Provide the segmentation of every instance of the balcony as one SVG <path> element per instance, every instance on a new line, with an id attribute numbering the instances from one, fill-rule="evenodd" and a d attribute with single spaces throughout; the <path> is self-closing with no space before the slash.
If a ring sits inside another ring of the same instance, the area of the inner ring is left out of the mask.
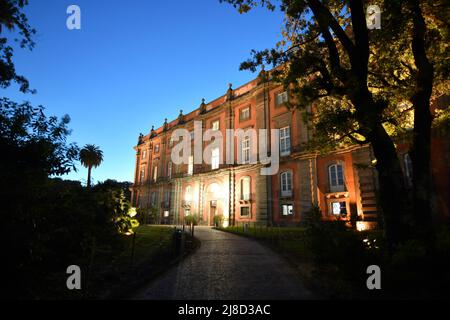
<path id="1" fill-rule="evenodd" d="M 286 190 L 284 191 L 280 191 L 280 198 L 283 199 L 292 199 L 294 197 L 293 190 Z"/>
<path id="2" fill-rule="evenodd" d="M 256 194 L 254 193 L 250 193 L 246 194 L 241 194 L 241 195 L 239 199 L 239 203 L 242 204 L 249 204 L 251 203 L 253 199 L 255 199 Z"/>
<path id="3" fill-rule="evenodd" d="M 182 203 L 181 204 L 183 208 L 185 208 L 189 209 L 191 207 L 192 203 L 192 201 L 188 200 L 182 200 Z"/>
<path id="4" fill-rule="evenodd" d="M 162 201 L 161 204 L 161 208 L 164 209 L 170 209 L 170 201 Z"/>
<path id="5" fill-rule="evenodd" d="M 158 177 L 156 181 L 158 183 L 166 182 L 170 180 L 169 177 Z"/>

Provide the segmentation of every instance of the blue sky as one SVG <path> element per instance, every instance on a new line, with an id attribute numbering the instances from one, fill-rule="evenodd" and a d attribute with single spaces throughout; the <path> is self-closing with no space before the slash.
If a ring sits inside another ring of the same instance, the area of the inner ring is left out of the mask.
<path id="1" fill-rule="evenodd" d="M 17 101 L 29 100 L 35 105 L 44 105 L 47 115 L 70 115 L 72 133 L 70 140 L 82 146 L 88 143 L 97 144 L 104 152 L 104 163 L 93 171 L 93 180 L 100 181 L 111 178 L 123 181 L 133 181 L 135 153 L 132 147 L 136 144 L 139 133 L 148 133 L 152 125 L 160 126 L 165 118 L 174 119 L 182 108 L 186 113 L 197 107 L 203 98 L 209 101 L 223 94 L 230 82 L 236 87 L 254 78 L 255 74 L 238 70 L 240 62 L 248 58 L 251 49 L 271 48 L 280 37 L 282 14 L 260 9 L 241 15 L 230 5 L 221 3 L 217 0 L 170 1 L 136 0 L 123 1 L 113 0 L 31 0 L 26 12 L 32 26 L 37 29 L 36 46 L 32 52 L 25 50 L 16 50 L 15 59 L 17 72 L 26 76 L 37 93 L 33 95 L 20 93 L 17 86 L 13 85 L 1 94 Z M 82 29 L 69 31 L 66 27 L 66 9 L 72 3 L 81 7 Z M 78 171 L 64 177 L 85 182 L 87 170 L 78 165 Z"/>

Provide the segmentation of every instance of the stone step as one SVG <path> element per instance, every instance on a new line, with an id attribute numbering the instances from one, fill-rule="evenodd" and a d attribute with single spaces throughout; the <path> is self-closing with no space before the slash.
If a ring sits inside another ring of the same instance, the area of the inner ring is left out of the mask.
<path id="1" fill-rule="evenodd" d="M 361 192 L 361 198 L 364 199 L 376 198 L 376 193 L 372 191 L 367 191 L 365 192 Z"/>
<path id="2" fill-rule="evenodd" d="M 377 203 L 376 199 L 374 198 L 363 198 L 362 200 L 362 204 L 363 206 L 372 205 L 376 205 Z"/>

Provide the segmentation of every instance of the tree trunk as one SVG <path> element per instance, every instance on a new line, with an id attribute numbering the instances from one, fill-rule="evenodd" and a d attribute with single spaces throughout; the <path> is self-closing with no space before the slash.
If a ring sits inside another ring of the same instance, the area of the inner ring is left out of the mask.
<path id="1" fill-rule="evenodd" d="M 90 165 L 88 168 L 88 174 L 87 183 L 87 187 L 90 188 L 91 186 L 91 171 L 92 167 Z"/>
<path id="2" fill-rule="evenodd" d="M 410 226 L 408 198 L 404 182 L 403 172 L 401 168 L 394 143 L 382 125 L 378 123 L 374 127 L 368 138 L 370 142 L 377 160 L 376 168 L 378 173 L 378 178 L 380 186 L 379 200 L 383 215 L 384 226 L 387 240 L 391 250 L 398 244 L 409 237 Z"/>
<path id="3" fill-rule="evenodd" d="M 414 119 L 413 142 L 411 153 L 411 158 L 413 169 L 413 195 L 415 230 L 418 234 L 427 237 L 431 229 L 431 209 L 432 183 L 430 163 L 431 149 L 431 133 L 432 117 L 430 109 L 430 100 L 432 92 L 434 72 L 433 67 L 427 58 L 425 40 L 426 25 L 420 7 L 419 2 L 414 0 L 410 2 L 410 7 L 413 14 L 413 32 L 412 49 L 417 69 L 416 89 L 411 99 L 414 109 Z"/>
<path id="4" fill-rule="evenodd" d="M 381 115 L 387 103 L 381 101 L 374 101 L 364 82 L 359 82 L 363 85 L 351 92 L 351 98 L 353 103 L 356 107 L 356 116 L 361 128 L 363 134 L 371 145 L 377 162 L 376 167 L 378 173 L 379 189 L 379 203 L 381 208 L 385 232 L 390 251 L 392 252 L 396 245 L 409 238 L 411 220 L 410 209 L 403 173 L 394 143 L 382 124 Z"/>

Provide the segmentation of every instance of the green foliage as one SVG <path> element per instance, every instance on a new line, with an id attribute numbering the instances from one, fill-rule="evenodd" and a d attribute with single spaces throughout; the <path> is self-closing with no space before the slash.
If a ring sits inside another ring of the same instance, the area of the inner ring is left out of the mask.
<path id="1" fill-rule="evenodd" d="M 55 117 L 46 117 L 42 107 L 34 108 L 28 103 L 18 104 L 4 98 L 0 102 L 0 195 L 1 211 L 0 240 L 2 252 L 6 258 L 4 262 L 7 276 L 2 286 L 9 294 L 9 298 L 44 298 L 52 288 L 46 281 L 54 274 L 64 274 L 67 266 L 74 264 L 85 268 L 89 263 L 89 258 L 95 247 L 113 247 L 119 244 L 119 231 L 136 226 L 128 213 L 130 209 L 129 196 L 125 191 L 130 185 L 108 180 L 89 189 L 83 188 L 79 182 L 67 181 L 50 177 L 67 173 L 73 169 L 79 153 L 76 145 L 67 143 L 69 117 L 59 120 Z"/>
<path id="2" fill-rule="evenodd" d="M 87 168 L 90 167 L 94 167 L 94 168 L 99 166 L 103 160 L 103 152 L 98 148 L 100 147 L 90 144 L 86 144 L 80 151 L 80 160 L 81 164 Z"/>
<path id="3" fill-rule="evenodd" d="M 69 116 L 65 116 L 60 120 L 55 117 L 46 117 L 42 106 L 36 107 L 31 106 L 29 102 L 19 104 L 6 98 L 0 98 L 0 153 L 2 154 L 1 171 L 1 177 L 3 181 L 13 180 L 32 176 L 35 178 L 45 178 L 50 175 L 61 175 L 75 169 L 75 164 L 78 154 L 78 147 L 74 144 L 70 144 L 66 143 L 66 137 L 71 133 L 67 126 L 70 121 Z M 21 159 L 20 163 L 16 159 Z"/>
<path id="4" fill-rule="evenodd" d="M 398 135 L 413 127 L 411 101 L 415 93 L 418 70 L 412 49 L 413 20 L 412 1 L 375 0 L 369 4 L 382 7 L 382 28 L 378 30 L 367 30 L 365 23 L 365 7 L 351 4 L 347 1 L 289 1 L 222 0 L 231 4 L 243 13 L 259 5 L 273 10 L 277 6 L 285 15 L 282 37 L 272 48 L 259 51 L 252 50 L 250 59 L 241 64 L 241 69 L 256 71 L 259 66 L 266 64 L 272 65 L 276 69 L 272 71 L 270 77 L 290 90 L 293 100 L 290 107 L 312 112 L 308 108 L 312 103 L 315 109 L 311 119 L 315 134 L 308 147 L 326 152 L 343 144 L 363 144 L 370 135 L 365 125 L 366 121 L 382 123 L 390 135 Z M 448 92 L 449 84 L 449 44 L 450 36 L 448 31 L 449 3 L 442 1 L 420 1 L 426 25 L 425 43 L 427 55 L 434 67 L 434 82 L 433 95 L 437 97 Z M 374 102 L 371 111 L 365 106 L 361 111 L 356 93 L 360 84 L 359 76 L 367 74 L 367 87 Z"/>
<path id="5" fill-rule="evenodd" d="M 194 225 L 194 226 L 198 224 L 199 222 L 199 218 L 197 214 L 191 214 L 185 217 L 185 223 L 188 225 Z"/>
<path id="6" fill-rule="evenodd" d="M 224 219 L 223 215 L 215 215 L 213 219 L 214 225 L 215 226 L 217 227 L 221 227 L 223 224 Z"/>
<path id="7" fill-rule="evenodd" d="M 328 290 L 333 290 L 342 291 L 338 294 L 341 294 L 352 291 L 353 281 L 356 279 L 364 279 L 367 266 L 373 264 L 380 264 L 380 246 L 372 245 L 378 241 L 381 245 L 382 241 L 378 239 L 368 239 L 366 234 L 357 232 L 347 227 L 345 221 L 322 221 L 320 210 L 314 206 L 308 215 L 312 218 L 305 220 L 305 235 L 304 239 L 307 251 L 310 253 L 315 264 L 321 268 L 325 268 L 327 275 L 330 279 L 338 279 L 338 283 L 331 280 L 332 286 L 338 286 L 341 288 L 333 288 Z M 361 281 L 356 285 L 362 288 L 366 284 Z"/>
<path id="8" fill-rule="evenodd" d="M 96 168 L 97 167 L 102 163 L 103 159 L 103 152 L 97 146 L 90 144 L 86 144 L 80 151 L 79 159 L 80 159 L 81 164 L 87 168 L 88 168 L 87 186 L 90 187 L 91 185 L 91 172 L 92 168 Z"/>
<path id="9" fill-rule="evenodd" d="M 438 131 L 442 133 L 447 134 L 450 132 L 450 106 L 449 106 L 445 109 L 440 109 L 436 110 L 435 117 L 433 123 L 433 127 L 437 129 Z"/>

